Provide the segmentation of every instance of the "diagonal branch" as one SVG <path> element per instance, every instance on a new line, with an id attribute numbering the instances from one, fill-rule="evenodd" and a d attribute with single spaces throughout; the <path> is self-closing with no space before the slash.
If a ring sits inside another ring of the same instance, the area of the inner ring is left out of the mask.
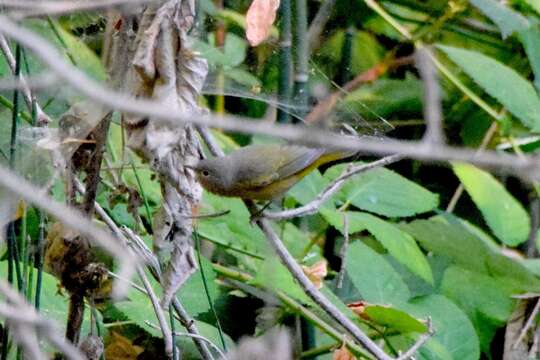
<path id="1" fill-rule="evenodd" d="M 292 218 L 314 214 L 322 205 L 326 201 L 334 194 L 345 184 L 346 180 L 355 175 L 402 160 L 404 156 L 398 155 L 392 155 L 367 164 L 362 164 L 348 169 L 340 176 L 333 181 L 321 192 L 317 196 L 314 200 L 300 207 L 294 209 L 277 212 L 263 212 L 262 217 L 273 220 L 284 220 Z"/>

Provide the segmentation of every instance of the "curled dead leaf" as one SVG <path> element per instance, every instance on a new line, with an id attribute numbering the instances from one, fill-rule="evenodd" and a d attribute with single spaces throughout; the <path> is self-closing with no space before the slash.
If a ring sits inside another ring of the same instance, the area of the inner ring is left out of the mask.
<path id="1" fill-rule="evenodd" d="M 347 348 L 344 343 L 341 347 L 333 352 L 332 360 L 355 360 L 356 358 Z"/>
<path id="2" fill-rule="evenodd" d="M 327 270 L 327 264 L 326 260 L 322 260 L 308 267 L 306 266 L 302 266 L 303 271 L 306 275 L 316 287 L 318 289 L 322 288 L 324 279 L 327 275 L 328 271 Z"/>
<path id="3" fill-rule="evenodd" d="M 268 36 L 273 23 L 276 17 L 276 13 L 279 7 L 280 1 L 278 0 L 253 0 L 247 12 L 246 17 L 247 28 L 246 31 L 246 37 L 251 46 L 256 46 L 263 42 Z"/>

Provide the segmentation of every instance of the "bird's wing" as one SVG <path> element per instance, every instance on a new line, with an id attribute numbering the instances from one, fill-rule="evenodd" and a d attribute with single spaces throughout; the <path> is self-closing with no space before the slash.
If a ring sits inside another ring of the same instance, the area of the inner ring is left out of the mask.
<path id="1" fill-rule="evenodd" d="M 310 148 L 299 146 L 294 146 L 290 145 L 286 146 L 288 155 L 286 162 L 285 160 L 277 170 L 277 178 L 286 178 L 298 173 L 307 168 L 320 158 L 324 154 L 326 150 L 319 148 Z"/>
<path id="2" fill-rule="evenodd" d="M 257 187 L 264 187 L 280 179 L 283 179 L 293 175 L 303 170 L 314 162 L 324 153 L 324 149 L 315 149 L 298 146 L 286 145 L 278 146 L 272 145 L 268 146 L 262 145 L 258 145 L 247 149 L 241 153 L 237 153 L 236 156 L 240 156 L 245 160 L 243 166 L 236 171 L 236 184 L 239 186 L 252 188 Z M 260 158 L 263 153 L 264 157 Z"/>

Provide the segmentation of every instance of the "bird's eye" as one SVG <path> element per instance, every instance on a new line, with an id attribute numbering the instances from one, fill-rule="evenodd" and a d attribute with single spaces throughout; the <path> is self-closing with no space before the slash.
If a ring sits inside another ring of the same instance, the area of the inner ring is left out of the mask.
<path id="1" fill-rule="evenodd" d="M 207 170 L 203 170 L 201 173 L 202 175 L 206 177 L 209 176 L 209 171 Z"/>

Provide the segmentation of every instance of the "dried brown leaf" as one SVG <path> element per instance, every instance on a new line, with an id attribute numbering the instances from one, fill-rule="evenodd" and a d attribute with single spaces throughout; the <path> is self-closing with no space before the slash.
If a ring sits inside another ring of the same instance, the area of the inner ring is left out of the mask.
<path id="1" fill-rule="evenodd" d="M 268 36 L 273 23 L 274 23 L 276 17 L 276 13 L 279 7 L 280 1 L 278 0 L 253 0 L 247 12 L 246 17 L 247 26 L 246 33 L 246 38 L 252 46 L 256 46 L 263 42 Z"/>

